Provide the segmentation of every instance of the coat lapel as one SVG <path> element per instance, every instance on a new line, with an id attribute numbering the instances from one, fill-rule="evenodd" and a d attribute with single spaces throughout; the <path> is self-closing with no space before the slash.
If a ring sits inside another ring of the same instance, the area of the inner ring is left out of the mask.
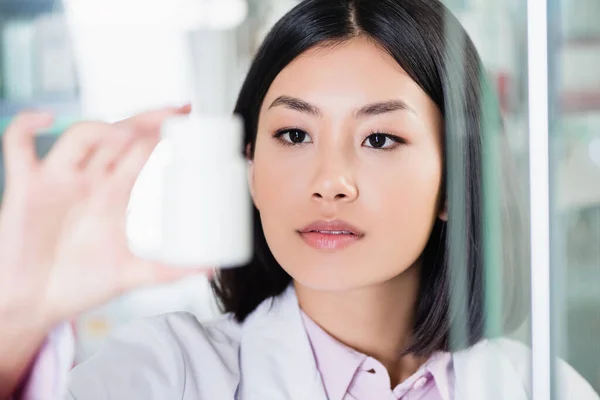
<path id="1" fill-rule="evenodd" d="M 518 376 L 516 370 L 502 350 L 497 346 L 494 340 L 485 340 L 470 348 L 454 353 L 453 358 L 455 378 L 454 400 L 479 400 L 483 399 L 498 400 L 528 400 L 529 397 L 525 388 L 526 377 Z"/>
<path id="2" fill-rule="evenodd" d="M 240 379 L 236 400 L 328 400 L 314 357 L 311 345 L 304 328 L 296 295 L 292 284 L 282 295 L 272 300 L 266 300 L 253 312 L 243 324 L 240 351 Z M 485 340 L 472 347 L 452 354 L 455 380 L 453 400 L 528 400 L 529 396 L 525 386 L 528 377 L 518 376 L 517 371 L 495 340 Z"/>
<path id="3" fill-rule="evenodd" d="M 237 394 L 239 400 L 327 400 L 321 377 L 318 371 L 310 343 L 304 328 L 297 299 L 292 284 L 282 295 L 274 299 L 263 302 L 248 318 L 243 326 L 240 353 L 241 378 Z"/>

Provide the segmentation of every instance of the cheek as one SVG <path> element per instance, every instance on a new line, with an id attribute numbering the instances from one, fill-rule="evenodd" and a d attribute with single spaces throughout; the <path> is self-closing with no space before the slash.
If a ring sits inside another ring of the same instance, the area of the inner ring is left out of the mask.
<path id="1" fill-rule="evenodd" d="M 376 208 L 390 212 L 390 216 L 414 212 L 418 214 L 437 211 L 433 209 L 433 205 L 437 200 L 441 184 L 442 165 L 441 156 L 437 151 L 414 149 L 406 149 L 405 153 L 400 155 L 392 162 L 382 159 L 363 166 L 360 186 L 364 189 L 360 190 L 369 203 L 373 203 Z"/>
<path id="2" fill-rule="evenodd" d="M 381 204 L 380 209 L 389 212 L 389 216 L 409 217 L 414 216 L 433 215 L 436 211 L 436 205 L 441 183 L 441 172 L 439 166 L 434 160 L 426 165 L 422 161 L 404 164 L 395 170 L 389 170 L 386 174 L 382 174 L 374 183 L 380 189 L 372 191 L 380 198 L 376 202 Z"/>
<path id="3" fill-rule="evenodd" d="M 381 169 L 379 173 L 363 178 L 363 189 L 364 205 L 369 208 L 369 213 L 373 216 L 374 232 L 378 237 L 382 246 L 393 252 L 403 252 L 405 257 L 417 259 L 427 242 L 434 222 L 439 212 L 438 205 L 442 171 L 440 158 L 434 153 L 426 154 L 415 153 L 408 155 L 395 165 L 391 167 Z M 397 245 L 402 242 L 402 246 Z"/>
<path id="4" fill-rule="evenodd" d="M 282 157 L 281 149 L 274 151 L 257 146 L 254 163 L 254 182 L 255 204 L 259 211 L 264 236 L 275 259 L 291 273 L 296 264 L 299 268 L 306 263 L 298 255 L 298 239 L 294 238 L 294 231 L 302 227 L 306 220 L 306 184 L 307 174 L 299 160 L 292 160 L 288 157 Z"/>
<path id="5" fill-rule="evenodd" d="M 254 180 L 255 203 L 260 212 L 263 219 L 272 217 L 282 218 L 301 202 L 306 178 L 306 172 L 302 165 L 302 161 L 296 156 L 290 153 L 283 152 L 279 149 L 272 149 L 273 144 L 268 143 L 260 143 L 260 138 L 254 160 Z"/>

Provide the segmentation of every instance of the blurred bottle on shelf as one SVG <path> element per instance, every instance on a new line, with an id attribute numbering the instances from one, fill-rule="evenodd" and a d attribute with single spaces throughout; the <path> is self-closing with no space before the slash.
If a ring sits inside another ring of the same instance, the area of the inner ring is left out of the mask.
<path id="1" fill-rule="evenodd" d="M 570 0 L 563 3 L 563 10 L 561 23 L 564 36 L 567 40 L 582 39 L 586 40 L 592 38 L 600 39 L 600 24 L 598 24 L 598 17 L 600 14 L 600 2 L 597 0 Z"/>
<path id="2" fill-rule="evenodd" d="M 50 13 L 41 15 L 28 19 L 16 19 L 8 20 L 1 25 L 2 47 L 2 61 L 1 65 L 3 86 L 2 97 L 8 102 L 42 102 L 47 100 L 76 98 L 77 92 L 77 78 L 67 22 L 63 15 L 59 13 Z"/>
<path id="3" fill-rule="evenodd" d="M 4 89 L 3 94 L 6 99 L 19 101 L 28 100 L 33 97 L 35 92 L 34 85 L 35 68 L 34 57 L 34 47 L 35 27 L 32 21 L 13 20 L 5 23 L 2 30 L 2 68 L 4 79 Z"/>
<path id="4" fill-rule="evenodd" d="M 71 98 L 77 95 L 77 78 L 68 27 L 66 19 L 63 15 L 54 13 L 38 17 L 35 22 L 34 50 L 36 66 L 36 87 L 37 95 L 47 97 Z"/>

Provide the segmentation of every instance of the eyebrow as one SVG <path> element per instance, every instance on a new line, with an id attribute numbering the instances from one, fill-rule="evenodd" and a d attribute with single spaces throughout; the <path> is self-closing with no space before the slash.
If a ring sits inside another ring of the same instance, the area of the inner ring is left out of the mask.
<path id="1" fill-rule="evenodd" d="M 362 107 L 354 113 L 356 118 L 360 118 L 370 116 L 374 116 L 401 110 L 405 110 L 417 115 L 416 111 L 403 101 L 401 100 L 389 100 L 370 104 Z M 279 96 L 269 107 L 269 109 L 279 106 L 281 106 L 318 117 L 322 117 L 323 114 L 319 108 L 301 99 L 288 96 Z"/>
<path id="2" fill-rule="evenodd" d="M 400 110 L 408 111 L 416 115 L 417 115 L 416 111 L 403 101 L 399 100 L 391 100 L 370 104 L 365 106 L 356 111 L 356 116 L 357 118 L 369 116 L 373 116 L 392 112 Z"/>
<path id="3" fill-rule="evenodd" d="M 305 113 L 310 114 L 317 117 L 322 117 L 322 112 L 318 108 L 303 100 L 296 98 L 288 96 L 279 96 L 269 107 L 269 109 L 279 106 L 283 106 L 290 109 Z"/>

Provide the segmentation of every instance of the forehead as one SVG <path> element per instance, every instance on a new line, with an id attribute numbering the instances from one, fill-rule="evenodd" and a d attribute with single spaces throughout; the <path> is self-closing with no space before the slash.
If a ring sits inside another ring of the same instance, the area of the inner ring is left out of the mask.
<path id="1" fill-rule="evenodd" d="M 332 101 L 338 106 L 356 107 L 367 103 L 400 98 L 416 109 L 426 109 L 429 113 L 432 101 L 395 60 L 392 56 L 371 40 L 364 38 L 356 38 L 341 44 L 323 46 L 312 49 L 299 56 L 280 72 L 272 84 L 265 100 L 265 104 L 270 104 L 277 96 L 284 95 L 295 96 L 316 104 Z"/>

